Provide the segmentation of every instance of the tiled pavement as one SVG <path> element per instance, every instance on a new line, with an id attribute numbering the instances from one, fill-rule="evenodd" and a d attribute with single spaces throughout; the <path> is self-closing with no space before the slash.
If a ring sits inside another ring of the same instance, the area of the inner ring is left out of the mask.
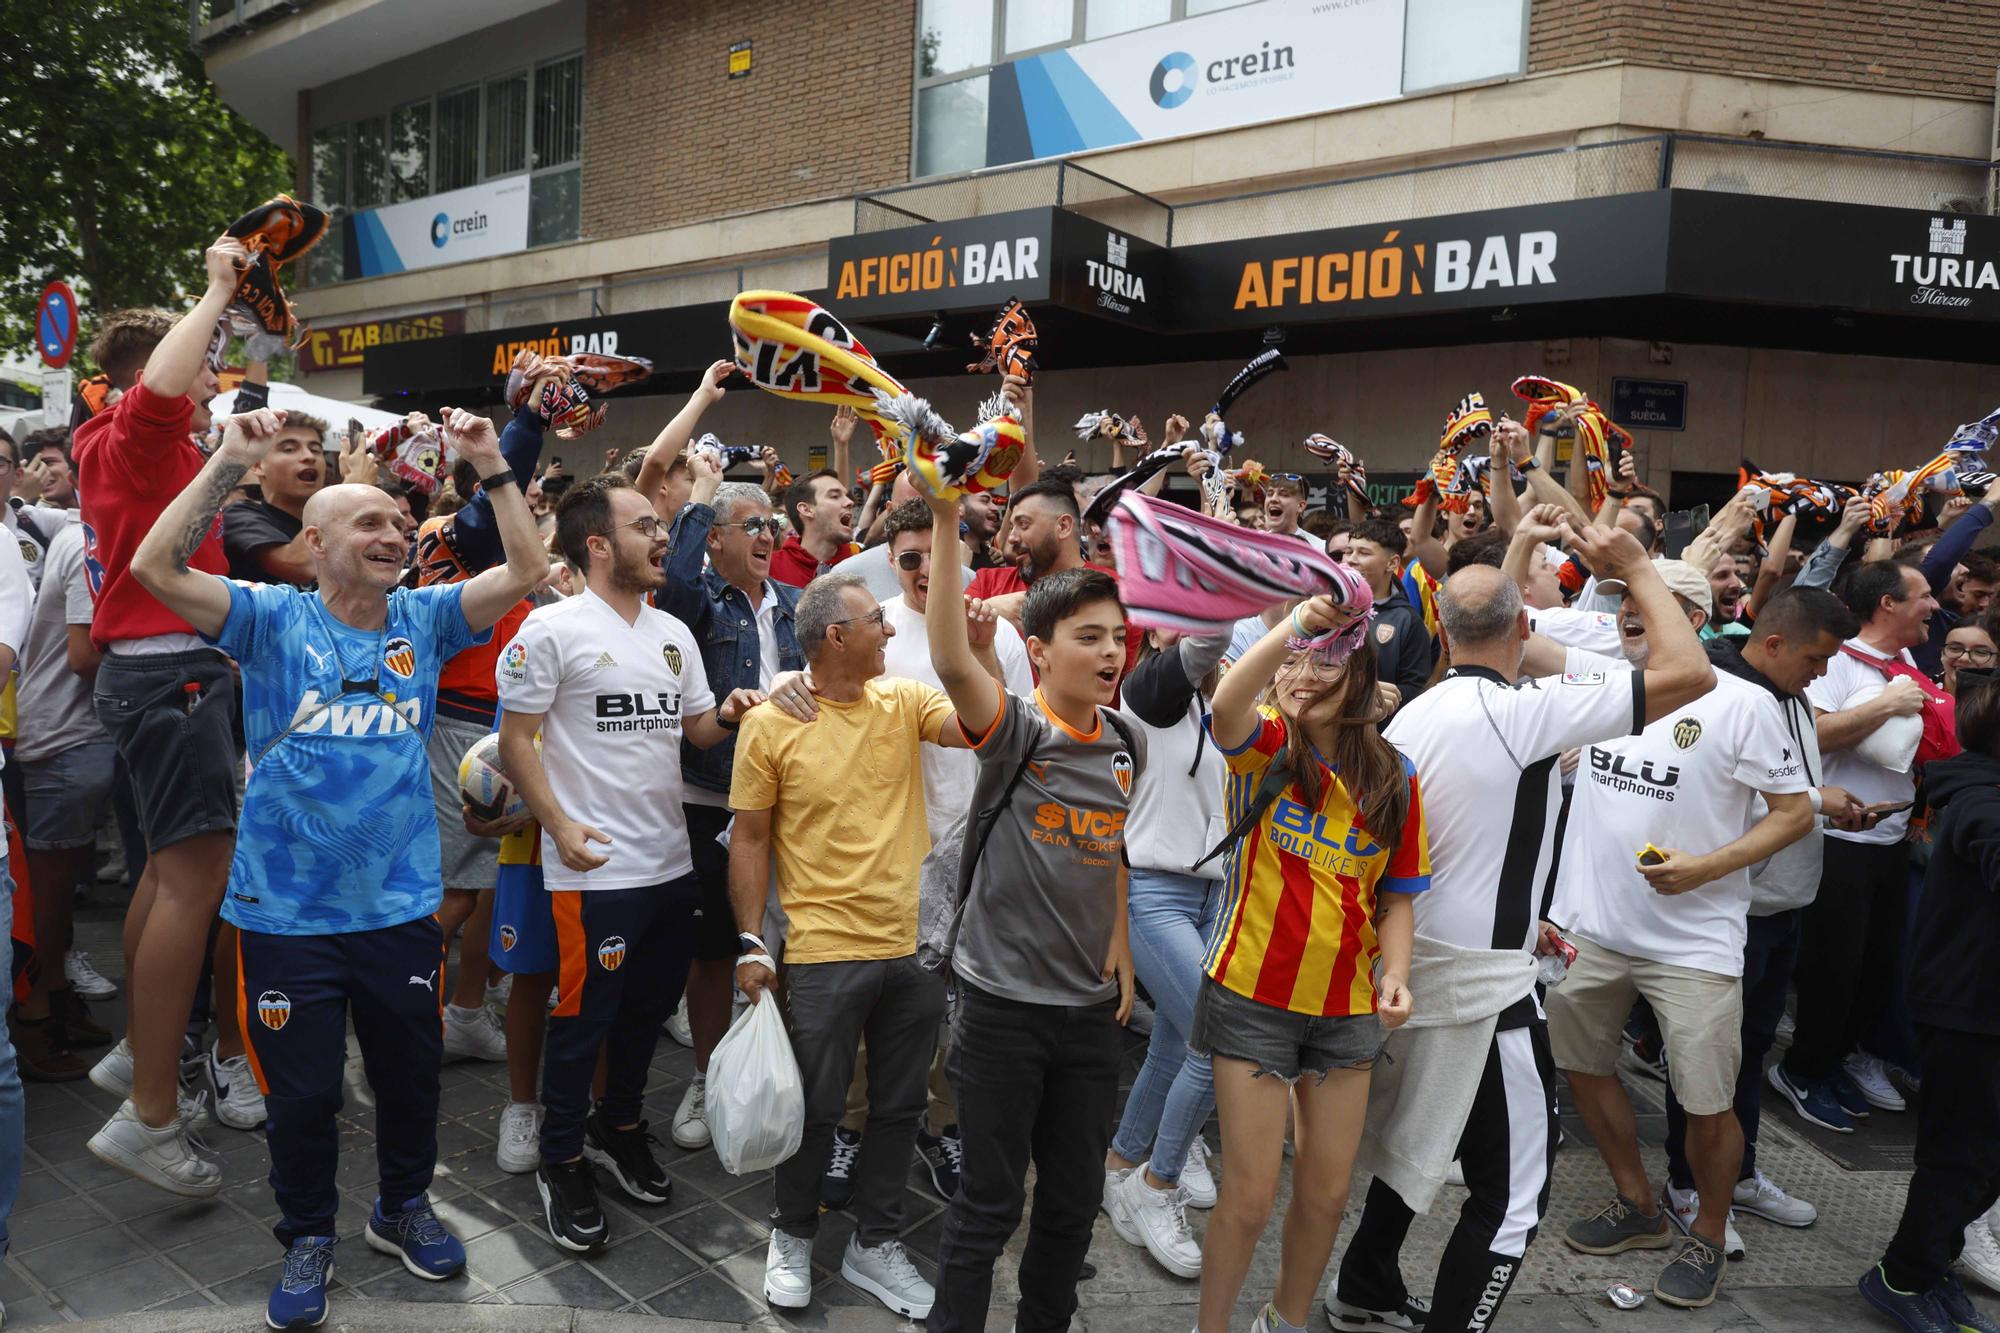
<path id="1" fill-rule="evenodd" d="M 441 1217 L 468 1245 L 467 1275 L 441 1284 L 419 1281 L 357 1238 L 374 1192 L 371 1098 L 354 1059 L 342 1121 L 343 1242 L 336 1279 L 335 1320 L 357 1328 L 470 1326 L 461 1304 L 546 1307 L 547 1322 L 506 1320 L 505 1327 L 587 1327 L 578 1311 L 631 1312 L 770 1328 L 846 1330 L 910 1328 L 834 1276 L 852 1219 L 828 1215 L 814 1250 L 820 1278 L 810 1310 L 774 1317 L 760 1298 L 770 1176 L 728 1177 L 711 1153 L 661 1148 L 675 1182 L 672 1204 L 645 1210 L 605 1195 L 615 1242 L 602 1255 L 580 1259 L 557 1250 L 541 1230 L 533 1177 L 505 1175 L 492 1161 L 497 1120 L 507 1094 L 501 1065 L 458 1063 L 445 1070 L 438 1176 L 431 1194 Z M 115 1105 L 110 1097 L 83 1083 L 28 1086 L 27 1172 L 13 1223 L 14 1252 L 0 1270 L 8 1327 L 105 1318 L 121 1329 L 146 1326 L 132 1311 L 189 1311 L 193 1327 L 252 1327 L 279 1267 L 263 1137 L 211 1126 L 205 1137 L 224 1156 L 229 1183 L 217 1200 L 180 1201 L 96 1162 L 83 1142 Z M 1811 1145 L 1787 1114 L 1769 1113 L 1760 1151 L 1768 1174 L 1822 1208 L 1822 1223 L 1802 1232 L 1742 1221 L 1750 1258 L 1731 1268 L 1724 1297 L 1706 1312 L 1616 1311 L 1601 1296 L 1610 1279 L 1623 1276 L 1646 1289 L 1663 1255 L 1587 1260 L 1547 1235 L 1531 1250 L 1505 1316 L 1509 1328 L 1835 1329 L 1878 1327 L 1852 1293 L 1852 1281 L 1878 1253 L 1901 1207 L 1914 1116 L 1876 1116 L 1865 1164 L 1850 1141 L 1828 1145 L 1843 1161 Z M 1099 1272 L 1079 1290 L 1092 1330 L 1101 1333 L 1190 1327 L 1196 1284 L 1173 1278 L 1118 1240 L 1101 1219 L 1091 1257 Z M 1607 1180 L 1571 1117 L 1572 1146 L 1560 1155 L 1549 1218 L 1558 1227 L 1601 1198 Z M 908 1243 L 920 1268 L 932 1274 L 943 1206 L 913 1169 L 908 1197 Z M 646 1112 L 662 1136 L 691 1068 L 690 1053 L 662 1038 Z M 1405 1265 L 1419 1289 L 1441 1250 L 1457 1202 L 1449 1189 L 1436 1214 L 1417 1220 Z M 1245 1327 L 1276 1275 L 1275 1226 L 1254 1261 L 1239 1324 Z M 116 958 L 115 919 L 81 923 L 83 942 L 103 965 Z M 1644 1134 L 1655 1144 L 1661 1132 L 1656 1083 L 1633 1083 Z M 996 1330 L 1010 1314 L 1018 1240 L 996 1283 Z M 98 1006 L 102 1021 L 122 1020 L 122 1000 Z M 1136 1038 L 1128 1055 L 1128 1078 L 1141 1054 Z M 412 1318 L 414 1302 L 442 1303 Z"/>

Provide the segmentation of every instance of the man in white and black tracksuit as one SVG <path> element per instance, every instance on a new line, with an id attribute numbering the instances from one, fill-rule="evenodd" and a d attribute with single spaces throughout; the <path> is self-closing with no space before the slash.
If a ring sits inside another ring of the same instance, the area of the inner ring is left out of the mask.
<path id="1" fill-rule="evenodd" d="M 1518 586 L 1497 569 L 1473 565 L 1451 576 L 1439 597 L 1442 629 L 1453 667 L 1444 680 L 1400 711 L 1385 734 L 1413 761 L 1423 788 L 1432 849 L 1433 887 L 1417 908 L 1417 944 L 1472 960 L 1540 950 L 1541 891 L 1548 877 L 1560 797 L 1559 757 L 1565 749 L 1640 731 L 1650 721 L 1707 691 L 1715 678 L 1697 636 L 1631 535 L 1590 526 L 1568 537 L 1599 576 L 1625 579 L 1655 644 L 1645 672 L 1626 672 L 1607 660 L 1531 638 Z M 1552 1060 L 1539 999 L 1531 989 L 1518 1000 L 1476 1019 L 1494 1027 L 1483 1065 L 1462 1062 L 1464 1079 L 1478 1078 L 1462 1123 L 1440 1128 L 1446 1150 L 1455 1143 L 1469 1193 L 1440 1264 L 1430 1312 L 1409 1298 L 1398 1255 L 1414 1211 L 1379 1174 L 1327 1298 L 1327 1313 L 1335 1329 L 1485 1330 L 1491 1327 L 1546 1208 L 1556 1128 Z M 1454 1008 L 1463 999 L 1446 964 L 1419 995 Z M 1445 1026 L 1414 1030 L 1405 1049 L 1408 1064 L 1428 1063 L 1424 1043 L 1464 1029 Z M 1519 774 L 1511 786 L 1492 777 L 1507 771 Z"/>

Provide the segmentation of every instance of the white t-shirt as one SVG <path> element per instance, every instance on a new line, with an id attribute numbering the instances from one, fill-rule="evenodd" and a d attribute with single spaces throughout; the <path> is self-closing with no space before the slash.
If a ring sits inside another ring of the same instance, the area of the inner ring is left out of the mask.
<path id="1" fill-rule="evenodd" d="M 615 889 L 657 885 L 693 871 L 683 810 L 680 745 L 684 720 L 716 706 L 694 638 L 683 622 L 647 604 L 632 624 L 588 588 L 575 596 L 531 612 L 497 662 L 496 677 L 500 702 L 508 713 L 543 714 L 541 759 L 554 796 L 569 818 L 607 833 L 612 842 L 590 844 L 607 862 L 589 873 L 572 871 L 562 864 L 552 836 L 543 832 L 543 874 L 550 890 Z"/>
<path id="2" fill-rule="evenodd" d="M 1584 748 L 1577 775 L 1551 913 L 1553 921 L 1622 954 L 1728 976 L 1741 976 L 1751 894 L 1749 866 L 1679 896 L 1658 893 L 1639 872 L 1637 857 L 1648 841 L 1661 848 L 1697 854 L 1713 851 L 1743 836 L 1760 818 L 1758 793 L 1803 793 L 1807 788 L 1804 759 L 1785 727 L 1781 703 L 1770 693 L 1734 675 L 1719 673 L 1711 691 L 1646 727 L 1640 735 L 1596 742 Z"/>
<path id="3" fill-rule="evenodd" d="M 1527 613 L 1531 630 L 1564 647 L 1574 648 L 1616 659 L 1622 655 L 1622 636 L 1616 615 L 1567 607 L 1542 609 L 1529 608 Z"/>
<path id="4" fill-rule="evenodd" d="M 1888 768 L 1864 759 L 1853 747 L 1824 752 L 1824 783 L 1845 789 L 1862 803 L 1903 802 L 1914 799 L 1915 786 L 1912 772 Z M 1806 687 L 1806 697 L 1817 712 L 1834 713 L 1854 707 L 1881 693 L 1886 684 L 1883 672 L 1842 652 L 1830 659 L 1826 674 Z M 1826 837 L 1875 844 L 1901 843 L 1908 827 L 1907 810 L 1882 819 L 1873 829 L 1857 833 L 1827 828 Z M 1842 645 L 1872 659 L 1886 662 L 1890 658 L 1855 638 Z M 1914 665 L 1906 650 L 1900 654 L 1903 661 Z M 1829 856 L 1838 856 L 1838 849 L 1828 848 Z"/>
<path id="5" fill-rule="evenodd" d="M 1562 675 L 1509 683 L 1482 667 L 1456 668 L 1396 713 L 1383 733 L 1416 767 L 1432 861 L 1431 890 L 1414 897 L 1417 934 L 1469 949 L 1530 949 L 1538 931 L 1540 899 L 1549 871 L 1560 798 L 1558 757 L 1565 749 L 1634 732 L 1644 718 L 1643 676 L 1572 648 Z"/>
<path id="6" fill-rule="evenodd" d="M 972 751 L 924 744 L 920 749 L 928 825 L 933 844 L 943 837 L 957 817 L 969 809 L 978 772 L 978 760 Z M 923 614 L 914 610 L 900 594 L 884 603 L 885 623 L 895 630 L 885 647 L 885 676 L 907 678 L 942 689 L 944 685 L 933 667 Z M 997 622 L 994 646 L 1002 671 L 1004 689 L 1018 698 L 1031 698 L 1035 688 L 1023 640 L 1018 630 L 1004 619 Z"/>

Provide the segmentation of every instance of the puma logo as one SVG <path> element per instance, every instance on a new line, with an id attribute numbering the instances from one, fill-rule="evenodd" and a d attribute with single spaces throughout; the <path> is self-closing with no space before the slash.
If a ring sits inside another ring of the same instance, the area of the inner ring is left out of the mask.
<path id="1" fill-rule="evenodd" d="M 420 985 L 435 993 L 435 982 L 436 974 L 435 970 L 428 975 L 420 977 L 413 975 L 409 977 L 408 984 Z"/>
<path id="2" fill-rule="evenodd" d="M 302 645 L 312 661 L 315 672 L 326 670 L 331 660 L 330 656 L 320 651 L 308 641 Z"/>

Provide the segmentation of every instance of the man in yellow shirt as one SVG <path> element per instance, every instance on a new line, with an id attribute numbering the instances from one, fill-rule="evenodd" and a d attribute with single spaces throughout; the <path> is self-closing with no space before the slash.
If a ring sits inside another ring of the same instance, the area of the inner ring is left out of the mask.
<path id="1" fill-rule="evenodd" d="M 788 918 L 784 998 L 805 1091 L 805 1129 L 799 1150 L 778 1168 L 764 1295 L 773 1306 L 805 1309 L 811 1297 L 811 1246 L 819 1220 L 821 1171 L 845 1103 L 860 1038 L 866 1035 L 870 1112 L 854 1174 L 855 1231 L 842 1258 L 842 1277 L 897 1312 L 919 1320 L 929 1313 L 934 1295 L 899 1243 L 906 1173 L 926 1100 L 927 1074 L 945 1004 L 944 981 L 917 963 L 918 869 L 929 846 L 919 745 L 968 746 L 945 693 L 914 681 L 883 677 L 885 644 L 895 631 L 859 576 L 831 572 L 808 584 L 793 615 L 797 638 L 812 670 L 818 717 L 805 724 L 774 709 L 754 709 L 744 717 L 732 773 L 731 897 L 746 955 L 766 952 L 753 929 L 762 919 L 774 848 L 780 901 Z M 773 974 L 754 961 L 738 966 L 738 984 L 760 1004 Z"/>

